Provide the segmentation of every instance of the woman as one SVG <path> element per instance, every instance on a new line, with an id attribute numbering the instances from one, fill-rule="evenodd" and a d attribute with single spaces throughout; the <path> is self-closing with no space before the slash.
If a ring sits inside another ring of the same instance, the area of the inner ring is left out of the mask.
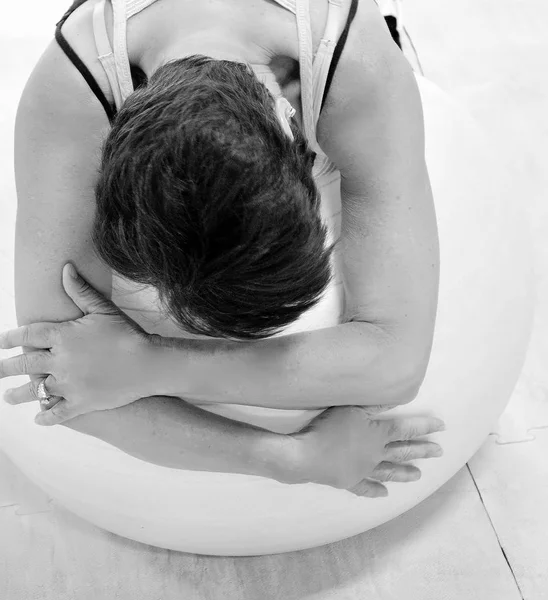
<path id="1" fill-rule="evenodd" d="M 261 474 L 289 482 L 317 481 L 369 496 L 386 495 L 382 481 L 412 481 L 421 473 L 403 461 L 439 455 L 437 445 L 412 439 L 440 428 L 439 419 L 372 420 L 374 412 L 414 399 L 428 364 L 436 311 L 439 259 L 435 216 L 425 161 L 421 105 L 414 78 L 372 0 L 315 3 L 282 1 L 192 3 L 178 1 L 101 3 L 92 0 L 77 3 L 34 71 L 21 100 L 16 127 L 16 175 L 19 200 L 16 251 L 16 299 L 19 324 L 77 319 L 83 310 L 88 316 L 65 325 L 25 327 L 4 337 L 3 347 L 25 344 L 27 356 L 3 361 L 2 375 L 30 374 L 32 382 L 7 397 L 13 404 L 55 395 L 37 421 L 43 424 L 61 423 L 101 438 L 143 459 L 169 466 Z M 342 217 L 340 244 L 346 301 L 345 323 L 337 327 L 268 339 L 316 303 L 330 280 L 326 232 L 319 218 L 317 191 L 334 164 L 341 173 Z M 111 296 L 111 268 L 130 280 L 155 286 L 167 312 L 189 331 L 225 339 L 161 339 L 148 334 L 66 268 L 62 288 L 58 273 L 69 259 L 102 296 Z M 188 403 L 218 402 L 281 408 L 330 408 L 297 435 L 282 436 L 205 413 Z M 260 74 L 271 95 L 257 82 Z"/>

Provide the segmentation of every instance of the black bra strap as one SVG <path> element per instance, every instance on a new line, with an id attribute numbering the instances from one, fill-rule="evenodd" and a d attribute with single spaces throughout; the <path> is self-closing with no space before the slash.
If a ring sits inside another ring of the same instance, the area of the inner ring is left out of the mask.
<path id="1" fill-rule="evenodd" d="M 56 25 L 55 34 L 55 38 L 61 48 L 76 68 L 81 74 L 94 94 L 102 105 L 110 122 L 112 122 L 115 116 L 115 109 L 109 102 L 92 74 L 67 41 L 61 30 L 62 26 L 68 18 L 77 8 L 83 4 L 86 0 L 76 0 L 73 4 L 61 19 Z"/>
<path id="2" fill-rule="evenodd" d="M 358 6 L 358 0 L 352 0 L 347 22 L 334 50 L 330 66 L 327 77 L 326 84 L 323 95 L 321 109 L 324 106 L 335 72 L 345 46 L 351 25 L 356 15 Z"/>

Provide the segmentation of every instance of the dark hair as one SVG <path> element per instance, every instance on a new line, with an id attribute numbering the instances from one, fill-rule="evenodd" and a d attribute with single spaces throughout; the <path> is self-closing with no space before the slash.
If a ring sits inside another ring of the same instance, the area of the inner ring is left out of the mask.
<path id="1" fill-rule="evenodd" d="M 295 142 L 283 131 L 274 109 L 274 98 L 246 65 L 197 55 L 167 63 L 128 98 L 116 116 L 104 146 L 96 194 L 97 207 L 92 238 L 99 255 L 115 272 L 131 280 L 156 287 L 163 309 L 190 333 L 254 340 L 275 334 L 317 303 L 330 282 L 332 245 L 326 245 L 327 230 L 320 216 L 320 198 L 311 173 L 314 157 L 298 127 L 292 126 Z"/>

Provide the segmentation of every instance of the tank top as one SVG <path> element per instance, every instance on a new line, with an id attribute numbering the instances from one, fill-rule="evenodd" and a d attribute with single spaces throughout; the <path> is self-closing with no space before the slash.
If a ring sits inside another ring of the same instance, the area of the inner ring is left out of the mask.
<path id="1" fill-rule="evenodd" d="M 323 153 L 316 140 L 316 128 L 320 113 L 351 24 L 357 11 L 358 0 L 353 0 L 346 25 L 343 30 L 343 0 L 328 0 L 328 11 L 324 33 L 317 52 L 313 55 L 309 0 L 274 0 L 278 5 L 294 14 L 296 21 L 298 34 L 302 113 L 304 133 L 312 150 L 322 157 Z M 127 23 L 134 16 L 158 0 L 100 0 L 93 8 L 93 29 L 98 58 L 108 79 L 114 100 L 114 107 L 110 106 L 92 75 L 70 47 L 61 31 L 61 27 L 73 11 L 87 0 L 76 0 L 57 25 L 56 38 L 62 48 L 84 77 L 104 107 L 110 121 L 134 89 L 134 71 L 129 62 L 126 39 Z M 272 72 L 267 65 L 250 65 L 257 77 L 270 91 L 274 97 L 280 97 L 282 93 Z M 112 46 L 107 33 L 105 10 L 107 1 L 111 1 L 113 17 L 113 40 Z"/>

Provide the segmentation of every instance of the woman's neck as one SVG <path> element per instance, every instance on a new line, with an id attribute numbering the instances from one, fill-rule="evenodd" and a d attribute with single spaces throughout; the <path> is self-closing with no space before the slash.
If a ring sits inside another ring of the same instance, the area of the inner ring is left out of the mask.
<path id="1" fill-rule="evenodd" d="M 268 64 L 269 59 L 265 52 L 262 58 L 259 52 L 254 52 L 237 40 L 230 34 L 217 31 L 210 31 L 205 34 L 202 32 L 198 35 L 189 36 L 181 40 L 169 41 L 144 50 L 140 58 L 139 65 L 148 78 L 159 68 L 170 61 L 194 55 L 202 55 L 214 58 L 218 60 L 224 60 L 249 64 L 251 63 Z"/>
<path id="2" fill-rule="evenodd" d="M 258 0 L 242 0 L 227 2 L 223 0 L 210 0 L 206 2 L 196 2 L 192 0 L 166 0 L 161 2 L 156 2 L 128 22 L 128 48 L 131 64 L 137 66 L 149 77 L 161 66 L 167 62 L 193 55 L 209 56 L 221 60 L 226 60 L 254 65 L 269 65 L 276 56 L 292 56 L 299 48 L 293 48 L 296 38 L 296 27 L 293 16 L 277 4 Z"/>

